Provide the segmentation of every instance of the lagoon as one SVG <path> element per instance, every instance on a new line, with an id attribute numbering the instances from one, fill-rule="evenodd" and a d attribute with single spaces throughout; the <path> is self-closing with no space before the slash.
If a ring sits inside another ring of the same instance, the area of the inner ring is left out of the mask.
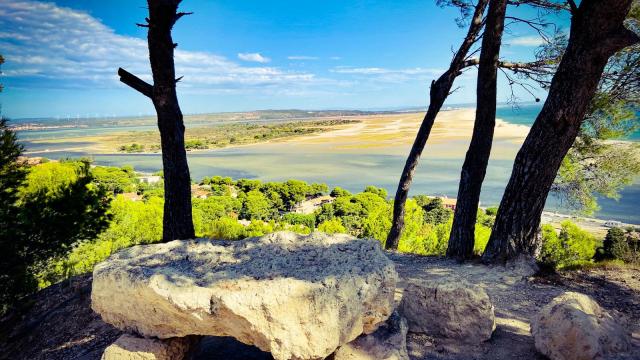
<path id="1" fill-rule="evenodd" d="M 330 187 L 339 186 L 352 191 L 362 191 L 367 184 L 386 188 L 390 196 L 394 195 L 401 169 L 404 165 L 413 134 L 406 134 L 401 140 L 385 133 L 397 120 L 387 123 L 383 115 L 371 129 L 371 136 L 377 136 L 368 140 L 367 146 L 360 147 L 351 143 L 351 138 L 336 133 L 335 138 L 344 140 L 327 142 L 325 134 L 297 140 L 257 144 L 188 153 L 188 160 L 193 180 L 198 180 L 205 176 L 221 175 L 236 178 L 253 178 L 265 181 L 281 181 L 294 178 L 312 182 L 326 183 Z M 420 194 L 456 196 L 461 167 L 468 142 L 463 136 L 438 138 L 438 133 L 459 131 L 446 128 L 442 129 L 434 128 L 433 144 L 428 145 L 415 176 L 411 194 Z M 97 165 L 133 165 L 137 171 L 153 172 L 161 169 L 161 154 L 147 154 L 95 153 L 87 149 L 78 151 L 65 150 L 64 143 L 44 144 L 49 151 L 44 151 L 43 144 L 31 143 L 38 138 L 54 137 L 58 138 L 75 137 L 79 134 L 114 131 L 122 131 L 123 127 L 78 130 L 66 129 L 55 131 L 20 132 L 19 137 L 24 141 L 30 156 L 43 156 L 55 159 L 69 157 L 91 156 Z M 498 205 L 510 174 L 514 157 L 521 141 L 512 137 L 521 132 L 522 128 L 506 131 L 503 125 L 501 132 L 510 136 L 497 136 L 481 196 L 482 206 Z M 596 217 L 640 224 L 640 183 L 622 190 L 620 201 L 601 199 L 602 210 L 597 213 Z M 539 106 L 522 108 L 517 111 L 504 107 L 498 109 L 498 117 L 512 124 L 529 125 L 539 110 Z M 568 213 L 557 200 L 549 197 L 546 209 Z M 144 125 L 135 130 L 153 130 L 153 125 Z M 406 132 L 406 128 L 400 127 L 394 130 L 399 133 Z M 385 124 L 384 128 L 379 127 L 380 122 Z M 372 147 L 378 141 L 381 145 Z M 456 124 L 446 123 L 450 127 Z"/>

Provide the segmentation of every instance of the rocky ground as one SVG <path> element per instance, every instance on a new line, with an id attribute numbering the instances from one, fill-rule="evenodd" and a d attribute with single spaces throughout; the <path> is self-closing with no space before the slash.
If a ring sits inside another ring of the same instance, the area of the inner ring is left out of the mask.
<path id="1" fill-rule="evenodd" d="M 566 272 L 554 275 L 529 277 L 522 280 L 520 274 L 528 273 L 526 268 L 489 268 L 476 264 L 460 265 L 447 259 L 399 254 L 390 254 L 403 280 L 414 278 L 454 281 L 461 280 L 480 285 L 488 293 L 496 308 L 497 328 L 490 340 L 479 346 L 466 346 L 414 334 L 408 335 L 408 348 L 411 359 L 544 359 L 535 350 L 533 340 L 529 332 L 529 319 L 554 297 L 567 290 L 580 292 L 592 296 L 606 309 L 632 328 L 635 348 L 640 349 L 640 270 L 630 269 L 600 269 Z M 0 359 L 99 359 L 104 349 L 121 334 L 118 330 L 103 322 L 90 308 L 91 276 L 87 275 L 74 278 L 46 289 L 33 296 L 20 312 L 14 312 L 0 321 Z M 206 338 L 194 356 L 198 359 L 271 359 L 270 355 L 227 338 Z"/>

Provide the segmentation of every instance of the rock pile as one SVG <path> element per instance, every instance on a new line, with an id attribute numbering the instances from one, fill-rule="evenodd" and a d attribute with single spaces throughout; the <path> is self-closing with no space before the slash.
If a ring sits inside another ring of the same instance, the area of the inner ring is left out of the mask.
<path id="1" fill-rule="evenodd" d="M 280 232 L 261 237 L 235 241 L 189 240 L 134 247 L 121 251 L 96 267 L 93 274 L 92 307 L 106 322 L 131 333 L 162 339 L 195 335 L 232 336 L 242 342 L 272 353 L 275 359 L 311 359 L 324 358 L 360 335 L 373 333 L 392 313 L 397 276 L 394 265 L 384 254 L 377 242 L 340 235 L 313 234 L 304 236 L 288 232 Z"/>

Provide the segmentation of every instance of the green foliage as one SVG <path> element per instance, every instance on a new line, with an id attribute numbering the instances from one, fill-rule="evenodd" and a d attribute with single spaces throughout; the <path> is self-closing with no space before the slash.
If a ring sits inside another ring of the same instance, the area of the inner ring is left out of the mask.
<path id="1" fill-rule="evenodd" d="M 192 203 L 193 209 L 192 214 L 196 236 L 205 236 L 212 232 L 212 225 L 218 218 L 228 217 L 237 218 L 238 214 L 242 208 L 242 200 L 228 196 L 211 196 L 205 199 L 193 198 Z"/>
<path id="2" fill-rule="evenodd" d="M 446 223 L 452 218 L 453 214 L 452 210 L 444 207 L 442 199 L 437 197 L 431 197 L 424 195 L 418 195 L 414 197 L 414 198 L 419 206 L 422 207 L 425 212 L 425 221 L 430 224 L 436 225 Z"/>
<path id="3" fill-rule="evenodd" d="M 578 139 L 563 161 L 553 188 L 554 193 L 561 199 L 566 206 L 573 208 L 584 214 L 591 214 L 599 209 L 597 196 L 618 199 L 620 190 L 626 186 L 632 184 L 634 180 L 640 173 L 640 151 L 637 144 L 617 143 L 607 143 L 599 141 L 587 140 L 583 137 Z"/>
<path id="4" fill-rule="evenodd" d="M 352 194 L 348 191 L 344 189 L 339 187 L 335 187 L 331 192 L 330 194 L 332 197 L 351 196 Z"/>
<path id="5" fill-rule="evenodd" d="M 203 140 L 199 139 L 193 139 L 189 140 L 185 140 L 185 149 L 187 150 L 191 150 L 208 149 L 208 145 Z"/>
<path id="6" fill-rule="evenodd" d="M 288 224 L 295 225 L 303 225 L 311 229 L 315 228 L 316 220 L 315 214 L 305 214 L 291 213 L 287 213 L 282 216 L 282 221 Z"/>
<path id="7" fill-rule="evenodd" d="M 16 134 L 8 128 L 6 119 L 0 118 L 0 253 L 3 253 L 0 257 L 0 316 L 22 295 L 29 292 L 31 280 L 26 272 L 25 267 L 13 258 L 16 248 L 15 242 L 19 240 L 14 237 L 16 221 L 20 209 L 16 206 L 19 196 L 19 188 L 26 179 L 27 169 L 18 159 L 24 148 L 17 141 Z"/>
<path id="8" fill-rule="evenodd" d="M 577 263 L 590 261 L 595 255 L 597 245 L 597 241 L 595 237 L 589 233 L 581 229 L 575 224 L 567 220 L 561 223 L 561 229 L 559 235 L 551 225 L 542 225 L 542 248 L 539 260 L 546 265 L 558 268 L 566 267 Z"/>
<path id="9" fill-rule="evenodd" d="M 75 245 L 68 256 L 55 259 L 49 263 L 47 267 L 38 274 L 39 287 L 45 287 L 69 277 L 92 271 L 94 266 L 108 257 L 113 253 L 121 249 L 136 245 L 159 242 L 162 237 L 162 227 L 163 199 L 154 197 L 148 201 L 130 201 L 122 196 L 118 196 L 111 202 L 109 212 L 113 218 L 107 229 L 94 239 L 83 241 Z"/>
<path id="10" fill-rule="evenodd" d="M 480 256 L 484 251 L 488 243 L 492 228 L 493 225 L 489 226 L 479 223 L 477 223 L 475 227 L 474 238 L 475 238 L 474 247 L 474 254 Z"/>
<path id="11" fill-rule="evenodd" d="M 236 219 L 228 217 L 223 217 L 212 222 L 211 227 L 211 231 L 205 236 L 215 239 L 237 240 L 245 237 L 246 233 L 245 227 L 241 224 Z"/>
<path id="12" fill-rule="evenodd" d="M 492 228 L 495 220 L 496 212 L 497 214 L 497 208 L 483 210 L 479 208 L 477 214 L 477 218 L 476 223 L 485 227 Z"/>
<path id="13" fill-rule="evenodd" d="M 387 192 L 385 189 L 376 187 L 374 186 L 367 186 L 364 190 L 365 193 L 372 193 L 379 196 L 384 199 L 386 200 L 387 198 Z"/>
<path id="14" fill-rule="evenodd" d="M 281 139 L 295 136 L 313 134 L 332 130 L 338 125 L 359 122 L 352 120 L 330 119 L 322 119 L 315 121 L 296 121 L 268 123 L 255 123 L 254 119 L 246 119 L 251 122 L 241 122 L 237 121 L 217 123 L 213 126 L 190 127 L 185 136 L 185 150 L 192 150 L 218 148 L 234 145 L 248 144 L 268 141 L 274 139 Z M 119 133 L 117 139 L 121 143 L 117 147 L 118 151 L 130 153 L 137 153 L 147 151 L 157 152 L 161 150 L 160 138 L 157 132 L 150 131 Z M 106 141 L 116 138 L 109 136 Z M 229 120 L 229 116 L 223 116 L 225 120 Z"/>
<path id="15" fill-rule="evenodd" d="M 126 145 L 122 145 L 118 147 L 118 151 L 122 152 L 131 153 L 137 153 L 144 152 L 145 150 L 145 145 L 140 144 L 136 143 Z"/>
<path id="16" fill-rule="evenodd" d="M 343 226 L 342 221 L 338 218 L 333 218 L 324 221 L 319 224 L 317 228 L 319 232 L 320 231 L 328 234 L 341 233 L 346 233 L 347 231 L 345 227 Z"/>
<path id="17" fill-rule="evenodd" d="M 38 281 L 35 275 L 43 270 L 51 259 L 64 256 L 71 250 L 73 245 L 96 237 L 107 227 L 110 217 L 107 212 L 109 203 L 106 190 L 94 183 L 88 162 L 68 162 L 43 163 L 32 167 L 26 177 L 23 185 L 7 193 L 17 194 L 15 203 L 11 207 L 12 217 L 2 219 L 4 231 L 0 235 L 0 251 L 3 255 L 0 274 L 2 279 L 1 299 L 3 310 L 23 296 L 36 290 Z"/>
<path id="18" fill-rule="evenodd" d="M 633 144 L 607 141 L 626 137 L 640 128 L 637 112 L 640 106 L 640 45 L 636 44 L 620 51 L 610 58 L 596 93 L 593 98 L 577 138 L 563 162 L 552 191 L 568 206 L 580 212 L 590 214 L 599 209 L 597 198 L 602 197 L 617 199 L 621 189 L 631 184 L 640 173 L 640 150 L 638 144 Z M 636 31 L 640 30 L 638 17 L 640 6 L 635 0 L 626 25 Z"/>
<path id="19" fill-rule="evenodd" d="M 257 190 L 250 190 L 244 198 L 243 206 L 241 212 L 241 216 L 243 219 L 254 220 L 263 220 L 272 218 L 274 214 L 274 210 L 266 196 L 261 192 Z"/>
<path id="20" fill-rule="evenodd" d="M 91 171 L 95 182 L 107 190 L 116 194 L 127 192 L 135 192 L 137 189 L 137 180 L 133 168 L 125 166 L 121 168 L 115 167 L 105 167 L 101 166 L 99 167 L 94 167 Z"/>
<path id="21" fill-rule="evenodd" d="M 485 214 L 489 216 L 495 217 L 496 216 L 498 211 L 498 207 L 490 207 L 485 210 Z"/>
<path id="22" fill-rule="evenodd" d="M 390 227 L 391 204 L 377 193 L 365 192 L 351 196 L 341 196 L 336 198 L 332 203 L 324 204 L 318 212 L 316 217 L 318 224 L 337 217 L 341 219 L 343 225 L 350 234 L 360 237 L 369 237 L 377 239 L 381 241 L 386 239 L 386 234 Z"/>
<path id="23" fill-rule="evenodd" d="M 615 227 L 608 230 L 607 234 L 603 242 L 603 246 L 599 248 L 595 258 L 598 260 L 619 260 L 627 263 L 640 264 L 640 231 L 632 228 L 624 229 Z"/>

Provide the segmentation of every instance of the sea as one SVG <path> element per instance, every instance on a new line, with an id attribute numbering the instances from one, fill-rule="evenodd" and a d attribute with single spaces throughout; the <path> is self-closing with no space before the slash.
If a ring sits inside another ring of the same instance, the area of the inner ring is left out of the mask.
<path id="1" fill-rule="evenodd" d="M 330 187 L 339 186 L 353 192 L 360 192 L 368 185 L 375 185 L 386 189 L 391 196 L 395 193 L 399 176 L 405 161 L 405 156 L 365 152 L 344 154 L 334 153 L 322 153 L 292 148 L 290 144 L 269 143 L 187 153 L 192 179 L 198 180 L 205 176 L 215 175 L 257 179 L 265 181 L 282 181 L 293 178 L 313 182 L 325 183 Z M 158 131 L 153 122 L 147 121 L 140 125 L 130 124 L 124 126 L 119 123 L 83 121 L 85 127 L 19 131 L 18 136 L 30 156 L 42 156 L 53 159 L 83 157 L 91 157 L 97 165 L 121 166 L 132 165 L 137 171 L 152 172 L 162 169 L 160 154 L 95 154 L 85 151 L 67 151 L 69 145 L 65 142 L 41 144 L 33 141 L 40 139 L 61 139 L 130 131 Z M 435 159 L 427 157 L 420 162 L 410 193 L 455 197 L 463 158 Z M 599 199 L 600 209 L 593 217 L 608 220 L 613 220 L 640 225 L 640 178 L 636 183 L 623 189 L 618 200 L 605 198 Z M 480 206 L 493 206 L 499 203 L 513 166 L 513 160 L 491 160 L 483 186 Z M 510 123 L 531 126 L 542 106 L 538 104 L 525 104 L 517 107 L 502 105 L 497 108 L 497 117 Z M 546 210 L 569 214 L 573 211 L 567 208 L 551 194 L 547 201 Z M 640 132 L 636 132 L 626 139 L 632 141 L 640 141 Z M 82 144 L 74 142 L 73 146 L 82 148 Z M 35 121 L 31 119 L 16 122 L 23 123 Z M 47 123 L 42 119 L 38 119 L 38 123 Z"/>

